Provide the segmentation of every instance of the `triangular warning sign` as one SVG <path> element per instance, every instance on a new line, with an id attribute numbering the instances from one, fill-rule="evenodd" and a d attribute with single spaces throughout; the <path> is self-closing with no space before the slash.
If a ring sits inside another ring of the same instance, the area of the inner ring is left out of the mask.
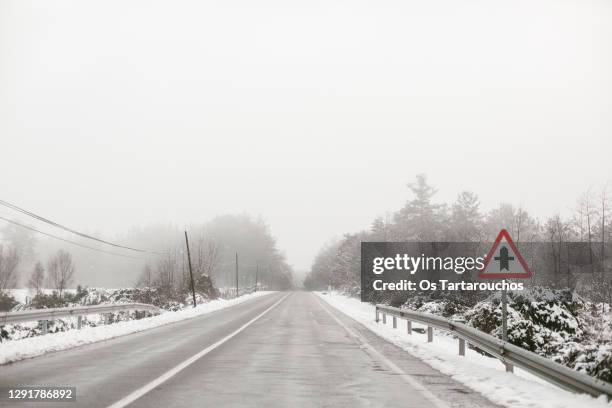
<path id="1" fill-rule="evenodd" d="M 486 256 L 483 267 L 480 271 L 478 277 L 481 278 L 527 278 L 533 275 L 527 264 L 518 251 L 507 230 L 503 229 L 498 235 L 492 247 Z"/>

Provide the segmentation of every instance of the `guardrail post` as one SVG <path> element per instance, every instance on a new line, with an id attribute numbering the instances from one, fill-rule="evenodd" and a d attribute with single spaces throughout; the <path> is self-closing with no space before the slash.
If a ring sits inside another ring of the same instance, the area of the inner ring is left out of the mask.
<path id="1" fill-rule="evenodd" d="M 397 328 L 397 320 L 396 316 L 394 316 L 392 317 L 393 327 L 394 329 Z"/>
<path id="2" fill-rule="evenodd" d="M 427 342 L 432 342 L 433 340 L 433 327 L 429 326 L 427 328 Z"/>
<path id="3" fill-rule="evenodd" d="M 79 315 L 77 319 L 77 328 L 80 330 L 82 326 L 82 316 Z"/>
<path id="4" fill-rule="evenodd" d="M 386 313 L 383 312 L 382 315 L 382 320 L 383 324 L 386 324 Z"/>
<path id="5" fill-rule="evenodd" d="M 47 320 L 43 320 L 42 323 L 42 335 L 47 334 L 48 330 L 48 322 Z"/>
<path id="6" fill-rule="evenodd" d="M 461 356 L 465 356 L 465 340 L 461 338 L 459 338 L 459 355 Z"/>
<path id="7" fill-rule="evenodd" d="M 378 323 L 379 321 L 379 312 L 378 307 L 376 307 L 375 312 L 375 322 Z"/>
<path id="8" fill-rule="evenodd" d="M 513 365 L 508 363 L 504 363 L 505 365 L 506 372 L 514 373 L 513 369 Z"/>
<path id="9" fill-rule="evenodd" d="M 407 321 L 407 334 L 412 335 L 412 321 L 408 320 Z"/>

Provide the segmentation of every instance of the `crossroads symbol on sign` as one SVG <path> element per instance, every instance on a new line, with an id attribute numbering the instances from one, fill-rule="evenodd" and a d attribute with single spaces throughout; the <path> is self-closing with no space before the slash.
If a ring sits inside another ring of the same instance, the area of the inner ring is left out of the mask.
<path id="1" fill-rule="evenodd" d="M 491 249 L 485 258 L 484 266 L 480 271 L 478 277 L 481 278 L 527 278 L 533 276 L 530 268 L 522 257 L 507 230 L 502 229 L 498 235 Z"/>

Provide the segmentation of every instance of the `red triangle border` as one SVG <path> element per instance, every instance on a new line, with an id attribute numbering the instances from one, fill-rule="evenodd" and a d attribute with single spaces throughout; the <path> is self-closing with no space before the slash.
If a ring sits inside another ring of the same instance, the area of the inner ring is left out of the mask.
<path id="1" fill-rule="evenodd" d="M 533 275 L 529 267 L 518 250 L 506 229 L 502 229 L 498 235 L 492 247 L 486 256 L 484 266 L 479 272 L 478 277 L 481 278 L 529 278 Z M 512 273 L 484 273 L 492 258 L 497 248 L 501 242 L 502 238 L 505 238 L 509 246 L 517 257 L 520 264 L 524 268 L 525 272 L 520 274 Z"/>

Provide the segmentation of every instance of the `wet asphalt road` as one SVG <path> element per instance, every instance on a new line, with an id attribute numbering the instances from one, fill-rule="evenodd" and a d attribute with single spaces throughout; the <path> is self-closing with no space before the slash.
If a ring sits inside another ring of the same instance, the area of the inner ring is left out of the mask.
<path id="1" fill-rule="evenodd" d="M 495 407 L 490 401 L 380 338 L 361 325 L 307 292 L 272 294 L 203 316 L 115 339 L 43 356 L 0 367 L 0 388 L 26 386 L 76 386 L 78 401 L 71 403 L 32 403 L 0 401 L 2 407 L 42 406 L 95 407 L 121 406 L 142 407 L 441 407 Z"/>

